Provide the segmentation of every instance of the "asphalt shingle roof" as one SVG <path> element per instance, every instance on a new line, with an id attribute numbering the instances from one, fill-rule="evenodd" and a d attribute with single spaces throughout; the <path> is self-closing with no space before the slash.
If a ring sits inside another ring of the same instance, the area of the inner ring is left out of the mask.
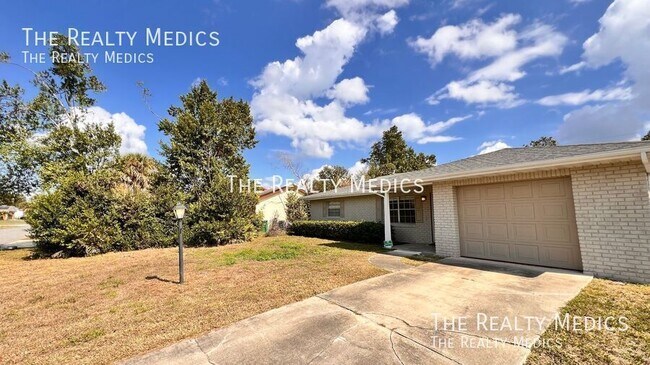
<path id="1" fill-rule="evenodd" d="M 379 177 L 378 179 L 429 179 L 446 175 L 465 172 L 469 173 L 478 170 L 501 167 L 505 168 L 509 165 L 546 161 L 579 156 L 587 156 L 593 154 L 645 147 L 650 148 L 650 141 L 643 141 L 639 142 L 626 142 L 572 145 L 560 146 L 509 148 L 481 155 L 474 156 L 443 164 L 422 170 Z M 332 191 L 320 193 L 309 196 L 310 199 L 317 198 L 325 198 L 333 196 L 345 195 L 350 193 L 350 187 L 345 187 Z"/>

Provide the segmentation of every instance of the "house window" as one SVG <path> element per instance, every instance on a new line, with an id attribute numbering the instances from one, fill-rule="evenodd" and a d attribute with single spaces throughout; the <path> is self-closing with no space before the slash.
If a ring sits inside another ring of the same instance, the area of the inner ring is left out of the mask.
<path id="1" fill-rule="evenodd" d="M 340 217 L 341 215 L 341 203 L 339 202 L 329 202 L 328 205 L 327 212 L 327 216 L 330 217 Z"/>
<path id="2" fill-rule="evenodd" d="M 390 199 L 389 203 L 390 213 L 390 217 L 391 223 L 415 223 L 416 221 L 415 201 L 414 197 L 398 197 Z"/>

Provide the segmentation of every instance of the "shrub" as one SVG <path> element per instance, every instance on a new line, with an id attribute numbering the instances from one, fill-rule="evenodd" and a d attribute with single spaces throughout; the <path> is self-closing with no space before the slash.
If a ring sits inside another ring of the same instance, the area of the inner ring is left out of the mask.
<path id="1" fill-rule="evenodd" d="M 342 241 L 379 244 L 383 242 L 384 236 L 384 224 L 380 222 L 348 221 L 297 221 L 292 223 L 287 232 L 292 235 L 330 239 Z"/>
<path id="2" fill-rule="evenodd" d="M 61 178 L 58 186 L 55 190 L 38 195 L 30 205 L 30 213 L 27 220 L 31 227 L 30 235 L 35 241 L 37 248 L 36 256 L 47 256 L 60 251 L 62 256 L 87 256 L 114 251 L 123 251 L 153 247 L 163 247 L 174 245 L 173 236 L 168 234 L 169 228 L 164 220 L 156 215 L 155 198 L 150 191 L 124 178 L 123 172 L 113 167 L 101 169 L 90 174 L 74 173 Z"/>

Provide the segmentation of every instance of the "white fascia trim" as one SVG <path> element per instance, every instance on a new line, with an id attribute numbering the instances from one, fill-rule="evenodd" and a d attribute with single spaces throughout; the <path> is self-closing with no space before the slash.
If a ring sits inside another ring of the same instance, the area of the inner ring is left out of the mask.
<path id="1" fill-rule="evenodd" d="M 562 168 L 599 163 L 604 163 L 630 159 L 638 159 L 640 153 L 646 153 L 650 152 L 647 146 L 642 148 L 638 148 L 582 155 L 556 159 L 521 163 L 497 167 L 447 174 L 423 179 L 423 182 L 431 182 L 460 179 L 485 175 L 496 174 L 502 174 L 522 172 L 528 172 L 543 169 Z"/>
<path id="2" fill-rule="evenodd" d="M 650 162 L 648 158 L 648 151 L 645 151 L 641 152 L 641 159 L 643 164 L 645 168 L 647 173 L 650 174 Z"/>
<path id="3" fill-rule="evenodd" d="M 376 194 L 377 193 L 366 191 L 367 192 L 363 192 L 359 191 L 361 192 L 349 193 L 350 192 L 344 193 L 334 193 L 337 195 L 318 196 L 317 194 L 311 195 L 307 195 L 300 198 L 303 200 L 323 200 L 343 198 L 348 197 L 367 196 L 371 196 Z"/>

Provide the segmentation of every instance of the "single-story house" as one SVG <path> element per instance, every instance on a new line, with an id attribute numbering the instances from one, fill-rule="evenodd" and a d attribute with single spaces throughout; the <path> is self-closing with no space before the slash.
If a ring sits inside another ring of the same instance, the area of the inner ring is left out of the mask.
<path id="1" fill-rule="evenodd" d="M 0 205 L 0 220 L 19 219 L 23 217 L 24 212 L 18 208 L 14 206 L 4 205 Z"/>
<path id="2" fill-rule="evenodd" d="M 424 190 L 416 193 L 364 191 L 353 186 L 303 197 L 310 202 L 311 220 L 358 220 L 384 222 L 387 241 L 414 243 L 433 243 L 437 254 L 443 256 L 476 258 L 577 270 L 603 277 L 650 283 L 650 142 L 623 142 L 542 147 L 509 148 L 444 164 L 423 170 L 382 177 L 377 179 L 419 181 Z"/>
<path id="3" fill-rule="evenodd" d="M 278 224 L 280 227 L 285 228 L 287 218 L 286 211 L 286 204 L 289 194 L 297 194 L 302 197 L 305 193 L 303 190 L 299 189 L 295 186 L 285 186 L 283 187 L 268 188 L 258 193 L 258 202 L 256 206 L 256 213 L 261 213 L 267 229 L 274 223 Z"/>

